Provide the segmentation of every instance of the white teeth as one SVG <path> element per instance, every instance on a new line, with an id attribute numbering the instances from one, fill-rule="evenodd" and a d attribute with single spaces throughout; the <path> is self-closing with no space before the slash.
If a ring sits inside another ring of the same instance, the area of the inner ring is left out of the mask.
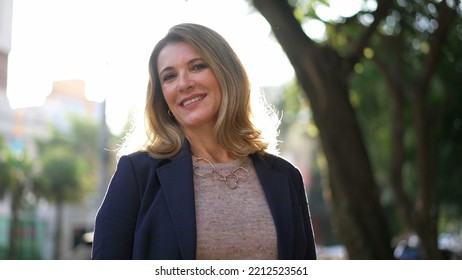
<path id="1" fill-rule="evenodd" d="M 204 96 L 198 96 L 193 98 L 189 100 L 188 100 L 183 103 L 183 106 L 186 106 L 190 104 L 198 101 L 204 98 Z"/>

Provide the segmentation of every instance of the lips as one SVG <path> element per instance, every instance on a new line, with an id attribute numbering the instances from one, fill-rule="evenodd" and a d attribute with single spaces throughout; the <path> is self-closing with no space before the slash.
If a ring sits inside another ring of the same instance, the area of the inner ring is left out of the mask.
<path id="1" fill-rule="evenodd" d="M 204 95 L 200 95 L 202 96 L 196 96 L 185 101 L 180 104 L 184 107 L 185 107 L 191 104 L 201 100 L 206 96 Z"/>

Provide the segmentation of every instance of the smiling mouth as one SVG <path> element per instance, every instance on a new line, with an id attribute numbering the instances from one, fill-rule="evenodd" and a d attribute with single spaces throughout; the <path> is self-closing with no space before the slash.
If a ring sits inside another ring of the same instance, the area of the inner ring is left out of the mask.
<path id="1" fill-rule="evenodd" d="M 183 107 L 188 106 L 188 105 L 203 99 L 206 96 L 198 96 L 196 97 L 195 97 L 184 102 L 182 104 Z"/>

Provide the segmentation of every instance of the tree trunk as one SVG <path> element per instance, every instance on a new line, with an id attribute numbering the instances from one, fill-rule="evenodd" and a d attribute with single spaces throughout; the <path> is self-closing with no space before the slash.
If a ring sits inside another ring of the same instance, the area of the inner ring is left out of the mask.
<path id="1" fill-rule="evenodd" d="M 378 190 L 354 110 L 351 105 L 348 94 L 347 74 L 344 70 L 349 62 L 341 58 L 331 48 L 318 46 L 307 37 L 294 17 L 292 9 L 286 1 L 274 0 L 254 0 L 253 4 L 266 19 L 272 27 L 272 31 L 286 53 L 294 68 L 297 77 L 310 102 L 314 120 L 319 129 L 322 147 L 328 163 L 331 195 L 335 221 L 338 229 L 338 235 L 347 249 L 350 259 L 392 259 L 391 239 L 386 218 L 380 203 Z"/>
<path id="2" fill-rule="evenodd" d="M 9 251 L 9 259 L 13 260 L 18 259 L 18 233 L 19 233 L 18 229 L 20 224 L 19 213 L 21 207 L 21 203 L 23 191 L 23 186 L 19 183 L 13 190 L 11 194 L 12 195 L 11 208 L 12 214 L 10 226 Z"/>
<path id="3" fill-rule="evenodd" d="M 420 191 L 416 200 L 415 208 L 417 221 L 417 225 L 416 230 L 420 238 L 422 245 L 422 254 L 425 259 L 441 259 L 442 255 L 437 246 L 437 219 L 438 215 L 437 194 L 435 165 L 433 166 L 435 159 L 431 159 L 431 154 L 430 137 L 428 127 L 425 96 L 426 91 L 417 87 L 411 92 L 411 98 L 413 106 L 413 122 L 416 135 L 416 147 L 417 181 Z"/>
<path id="4" fill-rule="evenodd" d="M 62 235 L 62 226 L 61 228 L 63 217 L 63 208 L 64 203 L 62 198 L 57 200 L 56 209 L 55 232 L 55 236 L 54 259 L 56 260 L 60 260 L 61 258 Z"/>

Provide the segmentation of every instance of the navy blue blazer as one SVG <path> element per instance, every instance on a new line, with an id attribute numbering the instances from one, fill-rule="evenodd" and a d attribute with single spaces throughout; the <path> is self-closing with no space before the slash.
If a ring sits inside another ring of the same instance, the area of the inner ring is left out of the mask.
<path id="1" fill-rule="evenodd" d="M 196 259 L 196 238 L 195 207 L 192 160 L 189 145 L 185 145 L 179 154 L 170 159 L 159 160 L 152 157 L 146 152 L 137 152 L 120 158 L 104 199 L 96 215 L 92 253 L 92 259 Z M 298 169 L 284 159 L 272 155 L 262 156 L 254 153 L 251 157 L 267 198 L 276 227 L 279 259 L 316 259 L 315 243 L 307 200 L 301 175 Z"/>

